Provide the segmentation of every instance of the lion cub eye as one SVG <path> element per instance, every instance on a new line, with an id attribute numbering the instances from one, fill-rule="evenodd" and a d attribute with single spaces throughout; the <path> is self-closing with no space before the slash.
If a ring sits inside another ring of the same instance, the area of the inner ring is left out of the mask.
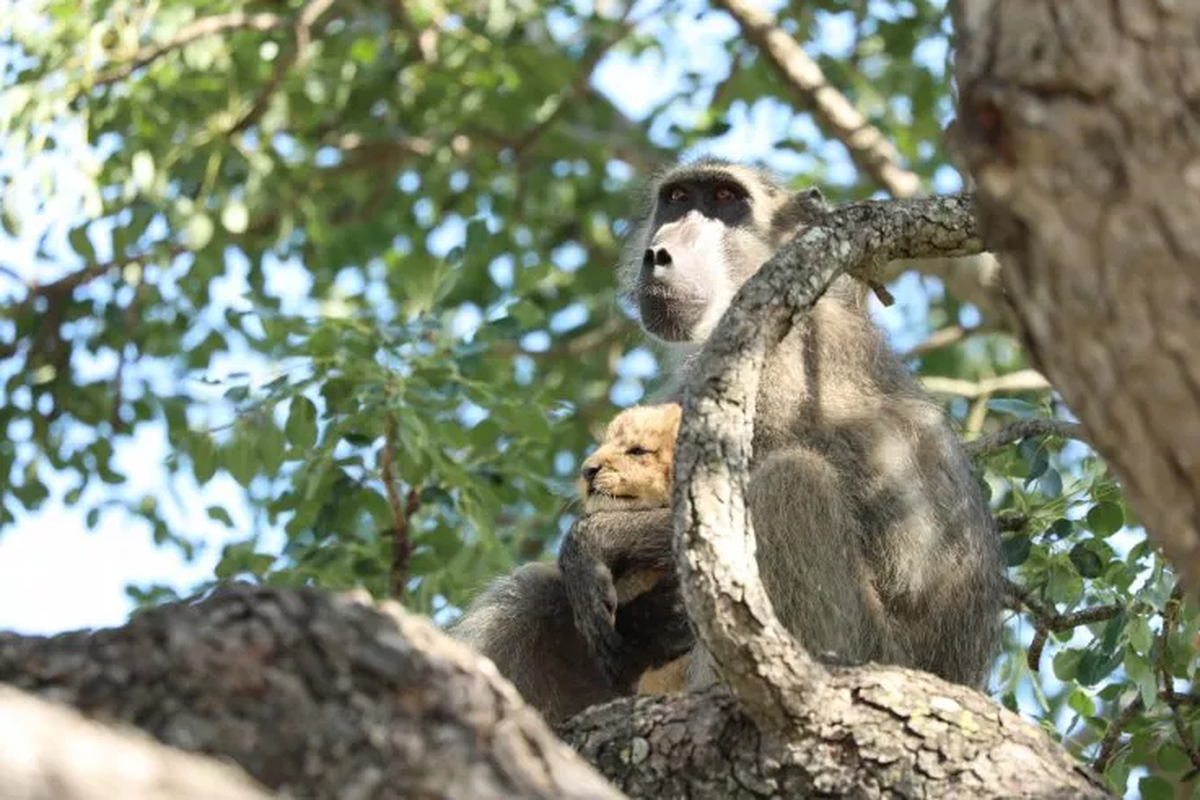
<path id="1" fill-rule="evenodd" d="M 650 454 L 652 451 L 640 446 L 634 446 L 627 449 L 626 454 L 633 456 L 642 456 Z"/>

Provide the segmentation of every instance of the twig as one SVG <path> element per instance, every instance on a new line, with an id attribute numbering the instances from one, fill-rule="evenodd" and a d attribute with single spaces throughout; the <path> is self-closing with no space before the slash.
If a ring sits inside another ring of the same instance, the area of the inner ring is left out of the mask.
<path id="1" fill-rule="evenodd" d="M 910 196 L 918 192 L 921 182 L 916 174 L 900 166 L 900 155 L 879 130 L 869 123 L 846 97 L 829 83 L 817 63 L 807 55 L 797 42 L 779 27 L 773 15 L 755 6 L 752 0 L 716 0 L 738 23 L 745 37 L 759 48 L 805 106 L 809 107 L 818 126 L 845 146 L 856 166 L 896 197 Z"/>
<path id="2" fill-rule="evenodd" d="M 1123 730 L 1134 717 L 1143 710 L 1144 706 L 1140 693 L 1118 716 L 1110 725 L 1101 741 L 1100 751 L 1093 766 L 1096 771 L 1102 773 L 1106 768 L 1114 753 Z"/>
<path id="3" fill-rule="evenodd" d="M 935 393 L 973 398 L 983 394 L 992 394 L 1002 392 L 1012 392 L 1035 391 L 1051 388 L 1046 378 L 1036 371 L 1029 368 L 1011 373 L 981 380 L 976 382 L 937 376 L 926 376 L 921 379 L 923 385 L 927 390 Z"/>
<path id="4" fill-rule="evenodd" d="M 1083 433 L 1082 426 L 1076 423 L 1047 418 L 1034 419 L 1017 421 L 964 445 L 969 457 L 974 458 L 992 452 L 1022 439 L 1035 436 L 1050 436 L 1067 439 L 1080 439 Z"/>
<path id="5" fill-rule="evenodd" d="M 1193 741 L 1180 711 L 1180 704 L 1175 702 L 1174 680 L 1169 667 L 1169 638 L 1178 619 L 1183 599 L 1183 586 L 1177 583 L 1173 588 L 1162 614 L 1162 624 L 1158 637 L 1158 646 L 1156 670 L 1160 680 L 1160 690 L 1171 711 L 1172 721 L 1181 744 L 1193 766 L 1184 780 L 1189 781 L 1200 774 L 1200 751 Z"/>
<path id="6" fill-rule="evenodd" d="M 249 111 L 227 131 L 228 136 L 243 131 L 255 123 L 265 111 L 271 97 L 282 83 L 290 69 L 305 59 L 311 40 L 313 27 L 323 14 L 334 4 L 337 0 L 311 0 L 296 16 L 293 26 L 293 42 L 288 52 L 280 56 L 271 77 L 265 86 L 261 89 Z"/>
<path id="7" fill-rule="evenodd" d="M 232 12 L 227 14 L 204 17 L 185 26 L 164 42 L 141 49 L 129 60 L 97 78 L 95 86 L 103 86 L 124 79 L 138 69 L 151 63 L 169 52 L 185 46 L 205 37 L 233 30 L 252 30 L 264 32 L 280 29 L 286 25 L 287 18 L 271 13 L 256 13 Z"/>
<path id="8" fill-rule="evenodd" d="M 14 269 L 0 263 L 0 273 L 12 279 L 27 289 L 29 289 L 29 283 Z"/>
<path id="9" fill-rule="evenodd" d="M 134 263 L 150 261 L 164 256 L 169 259 L 188 250 L 181 245 L 168 246 L 163 253 L 149 251 L 124 257 L 101 263 L 88 265 L 59 279 L 43 284 L 23 282 L 28 290 L 27 296 L 18 301 L 15 305 L 19 306 L 29 302 L 36 296 L 55 297 L 65 296 L 79 286 L 101 276 Z"/>
<path id="10" fill-rule="evenodd" d="M 390 531 L 392 543 L 392 556 L 389 575 L 389 595 L 393 600 L 402 601 L 407 583 L 409 563 L 412 548 L 409 534 L 411 518 L 420 508 L 420 498 L 416 487 L 411 487 L 402 501 L 399 485 L 394 473 L 395 420 L 389 413 L 385 421 L 384 442 L 379 456 L 381 477 L 392 515 L 392 526 Z"/>
<path id="11" fill-rule="evenodd" d="M 1006 592 L 1010 608 L 1019 611 L 1023 605 L 1033 619 L 1035 627 L 1035 634 L 1027 654 L 1027 663 L 1031 671 L 1038 672 L 1040 668 L 1040 660 L 1050 632 L 1056 633 L 1081 626 L 1109 620 L 1123 612 L 1123 606 L 1116 604 L 1109 604 L 1067 614 L 1061 614 L 1032 597 L 1028 590 L 1011 581 L 1006 581 Z"/>

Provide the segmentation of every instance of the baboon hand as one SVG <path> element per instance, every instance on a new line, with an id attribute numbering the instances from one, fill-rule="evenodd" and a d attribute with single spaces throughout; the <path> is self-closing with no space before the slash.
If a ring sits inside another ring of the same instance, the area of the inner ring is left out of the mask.
<path id="1" fill-rule="evenodd" d="M 616 685 L 622 672 L 624 644 L 615 627 L 615 621 L 618 597 L 611 572 L 605 564 L 595 563 L 590 570 L 584 570 L 573 579 L 567 582 L 576 627 L 587 643 L 588 648 L 601 670 L 612 684 Z"/>
<path id="2" fill-rule="evenodd" d="M 580 546 L 578 538 L 569 535 L 558 558 L 576 628 L 583 638 L 592 657 L 610 682 L 615 685 L 619 679 L 623 664 L 623 642 L 615 627 L 615 623 L 618 595 L 611 571 L 607 566 Z"/>

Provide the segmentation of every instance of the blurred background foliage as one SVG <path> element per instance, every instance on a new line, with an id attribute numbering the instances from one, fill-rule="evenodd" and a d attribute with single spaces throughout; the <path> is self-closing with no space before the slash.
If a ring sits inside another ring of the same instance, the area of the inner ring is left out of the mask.
<path id="1" fill-rule="evenodd" d="M 882 194 L 721 7 L 694 0 L 528 2 L 220 0 L 193 3 L 40 0 L 2 6 L 1 219 L 7 252 L 0 263 L 0 534 L 50 503 L 83 509 L 89 527 L 117 514 L 190 559 L 213 548 L 201 531 L 227 525 L 211 580 L 242 579 L 334 589 L 360 585 L 445 621 L 491 577 L 525 560 L 550 557 L 570 518 L 574 474 L 599 425 L 655 388 L 660 363 L 614 290 L 620 243 L 636 204 L 636 177 L 683 154 L 712 153 L 765 163 L 799 187 L 817 182 L 836 201 Z M 1101 460 L 1080 443 L 1033 437 L 980 457 L 981 476 L 1003 528 L 1014 589 L 1005 650 L 992 681 L 997 699 L 1035 719 L 1132 797 L 1200 797 L 1200 704 L 1193 693 L 1200 620 L 1132 516 Z M 782 28 L 817 61 L 828 82 L 886 135 L 927 192 L 960 188 L 940 133 L 953 114 L 949 15 L 939 0 L 817 0 L 770 6 Z M 898 303 L 876 315 L 970 438 L 1020 418 L 1071 417 L 1025 362 L 1003 319 L 948 289 L 934 272 L 917 263 L 890 284 Z M 139 604 L 175 597 L 176 588 L 157 583 L 129 587 Z M 182 498 L 200 498 L 206 519 L 187 514 Z"/>

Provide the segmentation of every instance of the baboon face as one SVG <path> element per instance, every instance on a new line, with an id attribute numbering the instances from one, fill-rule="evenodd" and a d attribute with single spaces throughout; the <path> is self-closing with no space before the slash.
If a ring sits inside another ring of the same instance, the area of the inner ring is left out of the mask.
<path id="1" fill-rule="evenodd" d="M 603 510 L 665 507 L 670 504 L 672 469 L 675 442 L 681 419 L 681 408 L 677 403 L 645 406 L 635 406 L 622 412 L 610 422 L 598 449 L 583 462 L 579 487 L 585 502 L 585 510 L 590 513 Z"/>
<path id="2" fill-rule="evenodd" d="M 654 185 L 652 209 L 634 236 L 626 270 L 637 276 L 631 283 L 644 328 L 652 335 L 669 342 L 702 341 L 708 337 L 742 283 L 759 269 L 803 218 L 796 209 L 805 202 L 821 203 L 819 194 L 808 192 L 792 195 L 760 171 L 713 160 L 671 170 Z"/>

